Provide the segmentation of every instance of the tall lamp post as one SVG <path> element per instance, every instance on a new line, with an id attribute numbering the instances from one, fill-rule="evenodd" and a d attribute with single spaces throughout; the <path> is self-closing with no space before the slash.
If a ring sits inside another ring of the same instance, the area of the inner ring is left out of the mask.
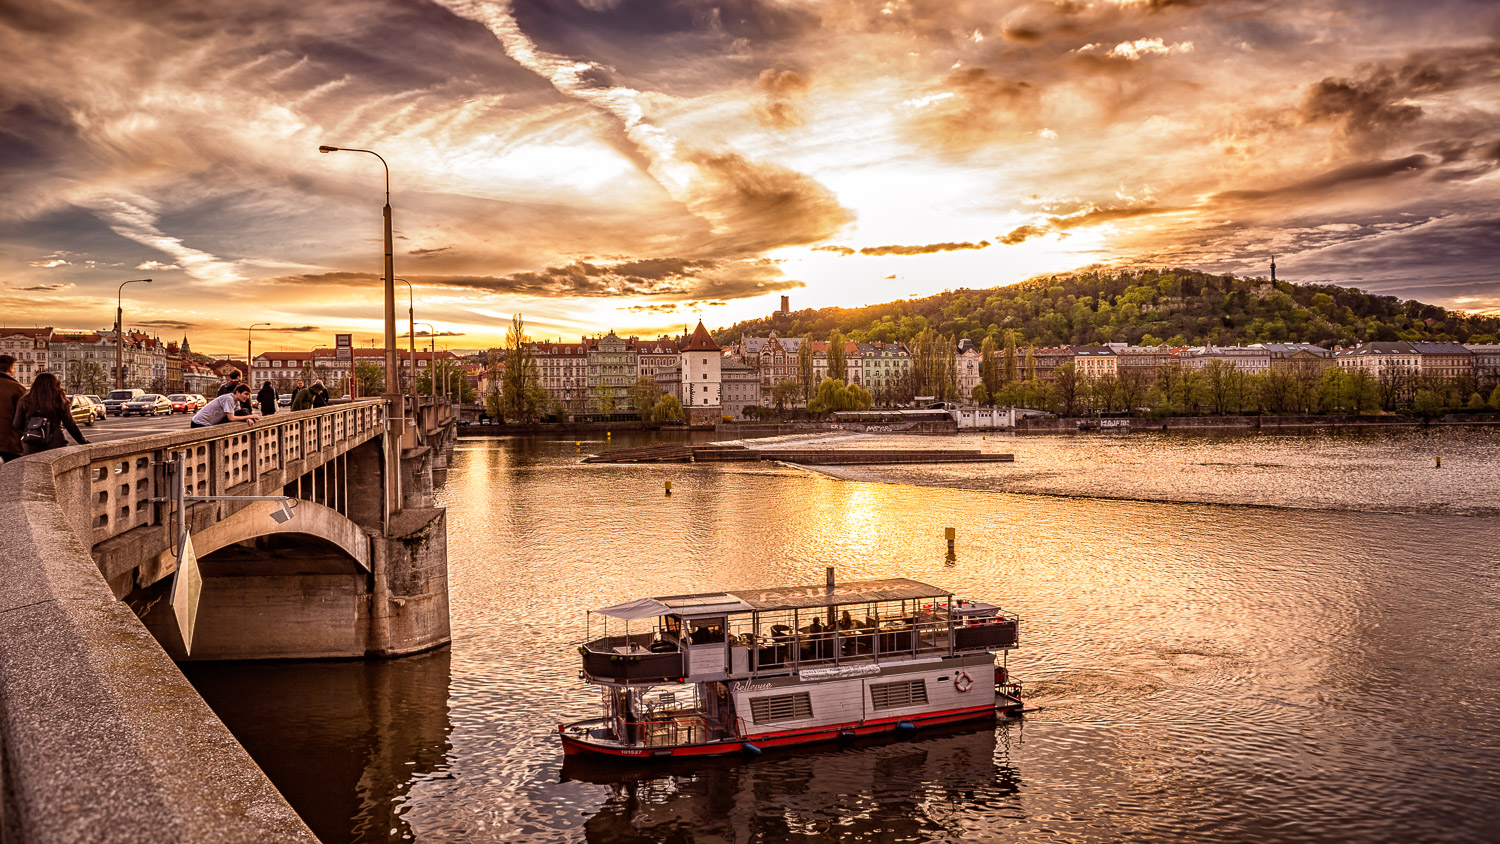
<path id="1" fill-rule="evenodd" d="M 430 357 L 429 362 L 430 390 L 431 396 L 435 401 L 437 397 L 437 384 L 436 375 L 433 367 L 435 363 L 435 328 L 429 323 L 417 323 L 423 325 L 429 330 L 429 353 Z"/>
<path id="2" fill-rule="evenodd" d="M 116 368 L 115 389 L 123 389 L 123 332 L 122 309 L 122 297 L 123 287 L 132 283 L 152 283 L 152 279 L 128 280 L 121 283 L 117 291 L 117 315 L 115 327 L 117 344 L 116 353 Z"/>
<path id="3" fill-rule="evenodd" d="M 245 379 L 245 383 L 253 389 L 254 386 L 253 379 L 252 337 L 254 328 L 264 326 L 269 327 L 272 323 L 257 323 L 251 325 L 247 330 L 247 354 Z"/>
<path id="4" fill-rule="evenodd" d="M 418 394 L 416 382 L 417 375 L 415 338 L 414 329 L 414 295 L 411 283 L 403 278 L 394 279 L 403 283 L 408 287 L 409 299 L 409 330 L 410 352 L 410 387 L 414 408 Z"/>
<path id="5" fill-rule="evenodd" d="M 386 201 L 383 209 L 384 227 L 384 279 L 385 377 L 385 393 L 391 397 L 401 395 L 396 347 L 392 225 L 392 211 L 390 203 L 390 186 L 389 167 L 383 157 L 371 150 L 319 145 L 319 153 L 346 151 L 368 153 L 378 158 L 385 169 L 386 183 Z"/>

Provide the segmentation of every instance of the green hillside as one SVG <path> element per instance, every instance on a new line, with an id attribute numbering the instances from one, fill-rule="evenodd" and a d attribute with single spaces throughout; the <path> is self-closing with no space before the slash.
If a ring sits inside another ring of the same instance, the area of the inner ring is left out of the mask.
<path id="1" fill-rule="evenodd" d="M 922 298 L 851 309 L 804 310 L 740 323 L 713 333 L 721 346 L 747 335 L 811 336 L 822 340 L 838 329 L 851 340 L 908 342 L 929 326 L 940 334 L 979 341 L 988 334 L 1001 341 L 1005 330 L 1015 329 L 1018 343 L 1042 346 L 1103 344 L 1109 342 L 1155 345 L 1247 344 L 1259 342 L 1309 342 L 1329 346 L 1380 340 L 1443 340 L 1470 343 L 1494 343 L 1500 332 L 1500 318 L 1471 316 L 1432 305 L 1330 285 L 1307 285 L 1178 269 L 1167 271 L 1106 271 L 1037 278 L 1016 285 L 978 290 L 960 289 Z"/>

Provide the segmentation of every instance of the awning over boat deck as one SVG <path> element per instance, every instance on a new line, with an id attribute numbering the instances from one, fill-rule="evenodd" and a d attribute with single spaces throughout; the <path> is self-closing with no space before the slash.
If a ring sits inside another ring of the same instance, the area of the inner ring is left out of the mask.
<path id="1" fill-rule="evenodd" d="M 643 598 L 591 611 L 596 614 L 623 620 L 636 620 L 648 618 L 653 618 L 673 613 L 672 609 L 652 598 Z"/>

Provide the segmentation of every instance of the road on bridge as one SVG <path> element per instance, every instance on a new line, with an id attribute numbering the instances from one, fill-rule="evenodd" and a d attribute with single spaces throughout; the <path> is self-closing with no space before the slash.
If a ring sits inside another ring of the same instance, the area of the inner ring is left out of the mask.
<path id="1" fill-rule="evenodd" d="M 86 439 L 91 442 L 106 442 L 147 435 L 188 429 L 192 414 L 176 413 L 167 416 L 153 417 L 124 417 L 108 416 L 95 422 L 92 427 L 79 427 Z M 248 427 L 243 421 L 236 423 L 226 423 L 225 427 L 235 426 L 241 429 Z M 271 421 L 279 417 L 272 415 Z"/>

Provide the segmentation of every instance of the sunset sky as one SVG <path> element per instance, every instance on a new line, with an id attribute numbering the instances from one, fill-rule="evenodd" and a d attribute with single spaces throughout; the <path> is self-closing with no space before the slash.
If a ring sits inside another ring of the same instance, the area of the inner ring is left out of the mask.
<path id="1" fill-rule="evenodd" d="M 118 282 L 150 275 L 155 283 L 126 287 L 126 323 L 203 349 L 243 350 L 246 324 L 258 321 L 257 350 L 331 344 L 333 332 L 379 336 L 383 170 L 373 155 L 317 152 L 319 144 L 374 149 L 390 163 L 397 275 L 415 283 L 417 320 L 434 323 L 452 349 L 499 344 L 511 314 L 522 312 L 535 338 L 569 338 L 611 330 L 653 337 L 701 319 L 712 328 L 771 312 L 786 293 L 795 308 L 865 305 L 961 287 L 988 287 L 1095 264 L 1176 265 L 1262 275 L 1273 252 L 1283 279 L 1332 282 L 1463 309 L 1500 313 L 1500 4 L 1478 0 L 1067 0 L 1060 2 L 788 2 L 396 0 L 0 1 L 0 325 L 93 329 L 111 325 Z"/>

